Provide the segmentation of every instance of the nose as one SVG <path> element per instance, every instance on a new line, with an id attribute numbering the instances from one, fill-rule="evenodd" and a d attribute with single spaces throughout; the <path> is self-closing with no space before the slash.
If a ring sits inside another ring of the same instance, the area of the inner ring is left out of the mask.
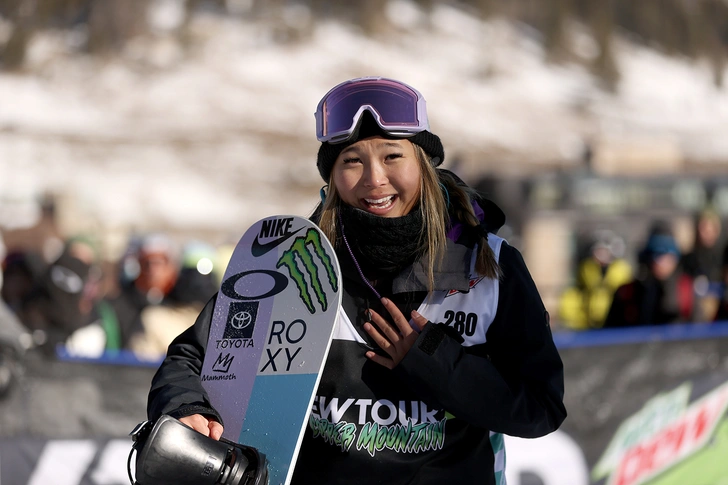
<path id="1" fill-rule="evenodd" d="M 365 185 L 369 187 L 375 187 L 385 185 L 388 181 L 386 170 L 383 163 L 376 161 L 371 161 L 365 164 L 364 168 L 363 179 Z"/>

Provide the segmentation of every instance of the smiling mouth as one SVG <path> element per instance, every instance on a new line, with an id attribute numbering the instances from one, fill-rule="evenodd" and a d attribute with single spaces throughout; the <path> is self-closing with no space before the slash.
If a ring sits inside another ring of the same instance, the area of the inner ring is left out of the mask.
<path id="1" fill-rule="evenodd" d="M 363 199 L 368 208 L 377 209 L 381 210 L 382 209 L 386 209 L 390 207 L 393 203 L 395 199 L 396 195 L 392 195 L 377 199 Z"/>

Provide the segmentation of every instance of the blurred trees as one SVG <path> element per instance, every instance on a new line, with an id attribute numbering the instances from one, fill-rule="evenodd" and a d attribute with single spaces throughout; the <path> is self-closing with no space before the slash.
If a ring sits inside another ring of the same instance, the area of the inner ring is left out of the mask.
<path id="1" fill-rule="evenodd" d="M 576 61 L 585 62 L 607 87 L 614 87 L 619 78 L 618 66 L 613 55 L 615 33 L 624 34 L 641 43 L 661 50 L 671 55 L 680 55 L 707 60 L 712 66 L 716 85 L 722 85 L 728 50 L 728 2 L 724 0 L 453 0 L 448 3 L 472 10 L 484 19 L 501 17 L 527 25 L 539 33 L 548 60 L 552 62 Z M 33 36 L 39 31 L 49 29 L 63 29 L 81 32 L 83 41 L 76 48 L 79 52 L 102 56 L 121 50 L 132 37 L 150 33 L 153 28 L 148 21 L 148 8 L 158 3 L 176 4 L 185 13 L 176 33 L 184 43 L 191 17 L 202 9 L 224 15 L 234 15 L 268 20 L 279 33 L 284 22 L 275 22 L 275 15 L 285 15 L 286 7 L 304 8 L 310 13 L 311 23 L 324 19 L 337 19 L 357 25 L 366 35 L 386 36 L 391 29 L 386 12 L 387 0 L 365 0 L 358 2 L 339 2 L 331 0 L 132 0 L 0 0 L 0 69 L 15 70 L 22 68 Z M 592 37 L 598 51 L 588 59 L 579 58 L 569 40 L 569 28 L 579 23 Z M 426 13 L 445 0 L 412 0 Z M 300 38 L 301 34 L 285 33 L 273 37 L 280 41 L 294 42 Z"/>
<path id="2" fill-rule="evenodd" d="M 25 61 L 30 43 L 37 32 L 52 29 L 72 31 L 77 30 L 85 40 L 80 43 L 80 51 L 95 54 L 105 54 L 122 49 L 128 40 L 144 32 L 144 21 L 147 2 L 143 0 L 107 1 L 90 0 L 0 0 L 0 15 L 9 25 L 9 32 L 4 44 L 0 36 L 0 69 L 15 70 L 22 68 Z"/>
<path id="3" fill-rule="evenodd" d="M 593 72 L 609 87 L 613 87 L 618 80 L 619 74 L 613 51 L 614 34 L 619 33 L 645 45 L 661 50 L 670 55 L 680 55 L 708 60 L 712 66 L 716 85 L 721 86 L 728 53 L 728 2 L 720 0 L 476 0 L 465 0 L 461 2 L 477 9 L 486 17 L 500 16 L 524 23 L 536 29 L 542 36 L 542 41 L 549 60 L 557 62 L 574 58 L 573 46 L 569 46 L 567 28 L 575 21 L 583 25 L 592 36 L 598 48 L 597 56 L 588 61 Z"/>

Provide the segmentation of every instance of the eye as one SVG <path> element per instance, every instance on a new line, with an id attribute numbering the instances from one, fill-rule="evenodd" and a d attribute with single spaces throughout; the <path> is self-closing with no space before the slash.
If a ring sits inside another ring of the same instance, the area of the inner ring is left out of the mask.
<path id="1" fill-rule="evenodd" d="M 357 157 L 352 157 L 348 158 L 345 158 L 342 160 L 344 164 L 355 163 L 360 162 L 360 159 Z"/>
<path id="2" fill-rule="evenodd" d="M 387 155 L 385 158 L 387 160 L 395 160 L 403 157 L 404 156 L 403 153 L 395 152 L 397 153 L 392 153 Z"/>

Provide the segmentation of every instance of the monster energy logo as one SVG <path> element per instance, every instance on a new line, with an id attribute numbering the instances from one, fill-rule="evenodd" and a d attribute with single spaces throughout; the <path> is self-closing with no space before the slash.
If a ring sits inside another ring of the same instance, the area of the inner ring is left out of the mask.
<path id="1" fill-rule="evenodd" d="M 276 268 L 286 267 L 292 280 L 296 283 L 300 297 L 311 314 L 316 312 L 314 298 L 325 312 L 330 307 L 322 281 L 322 275 L 316 260 L 323 265 L 323 272 L 334 292 L 338 291 L 339 285 L 338 278 L 330 257 L 326 252 L 322 243 L 322 236 L 315 228 L 309 228 L 306 234 L 295 238 L 289 249 L 283 252 L 276 264 Z M 227 278 L 221 285 L 221 293 L 234 300 L 249 301 L 257 301 L 275 296 L 285 290 L 290 280 L 285 274 L 271 269 L 254 269 L 235 274 Z M 278 239 L 273 246 L 258 243 L 257 247 L 258 257 L 267 253 L 274 247 L 281 243 L 283 239 Z M 290 237 L 301 229 L 283 235 L 284 239 Z M 311 280 L 310 286 L 306 276 Z M 246 317 L 240 313 L 240 318 Z"/>
<path id="2" fill-rule="evenodd" d="M 321 281 L 321 277 L 319 269 L 315 262 L 314 255 L 318 258 L 323 265 L 328 282 L 334 291 L 338 291 L 338 279 L 330 257 L 324 249 L 321 239 L 321 234 L 315 229 L 309 228 L 305 235 L 295 238 L 290 248 L 281 254 L 275 268 L 287 267 L 291 278 L 297 285 L 300 297 L 312 315 L 316 312 L 312 295 L 313 294 L 324 312 L 328 309 L 329 303 Z M 311 285 L 307 283 L 306 274 L 311 279 Z"/>

